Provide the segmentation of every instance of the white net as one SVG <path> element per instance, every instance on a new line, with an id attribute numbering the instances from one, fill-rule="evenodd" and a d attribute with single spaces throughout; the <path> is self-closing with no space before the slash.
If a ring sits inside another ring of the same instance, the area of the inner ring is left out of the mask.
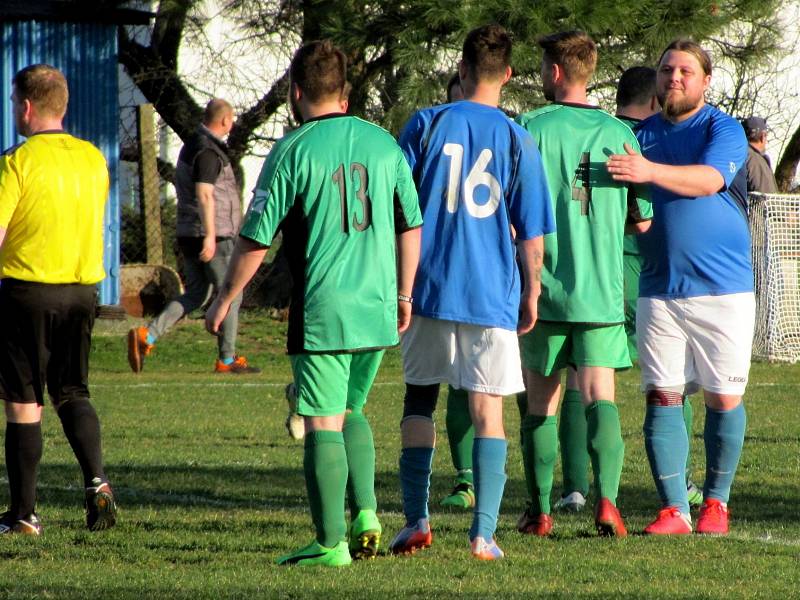
<path id="1" fill-rule="evenodd" d="M 752 242 L 752 253 L 755 282 L 756 307 L 756 322 L 752 356 L 773 361 L 795 362 L 800 360 L 800 196 L 752 193 L 749 198 L 749 217 Z"/>

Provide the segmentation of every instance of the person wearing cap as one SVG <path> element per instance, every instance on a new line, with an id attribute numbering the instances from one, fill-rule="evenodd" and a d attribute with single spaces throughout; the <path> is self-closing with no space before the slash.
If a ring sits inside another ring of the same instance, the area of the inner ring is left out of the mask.
<path id="1" fill-rule="evenodd" d="M 747 192 L 778 193 L 777 184 L 768 157 L 765 153 L 767 133 L 769 129 L 765 119 L 757 116 L 752 116 L 743 120 L 742 124 L 748 140 L 748 155 L 746 160 L 747 172 Z"/>

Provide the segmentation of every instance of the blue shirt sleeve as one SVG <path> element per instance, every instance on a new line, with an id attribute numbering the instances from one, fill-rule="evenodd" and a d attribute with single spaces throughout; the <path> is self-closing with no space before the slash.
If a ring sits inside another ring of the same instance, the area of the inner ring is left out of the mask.
<path id="1" fill-rule="evenodd" d="M 423 148 L 422 147 L 426 127 L 425 122 L 420 112 L 416 112 L 411 118 L 404 127 L 402 131 L 398 142 L 416 180 L 416 165 L 419 159 L 422 155 Z"/>
<path id="2" fill-rule="evenodd" d="M 720 172 L 724 179 L 726 190 L 731 184 L 746 160 L 748 143 L 742 127 L 737 121 L 721 113 L 717 113 L 710 121 L 708 140 L 701 158 L 701 164 L 713 167 Z"/>
<path id="3" fill-rule="evenodd" d="M 526 240 L 556 231 L 555 222 L 552 211 L 552 204 L 547 181 L 540 153 L 535 142 L 528 132 L 524 131 L 517 134 L 518 151 L 516 175 L 509 191 L 508 198 L 509 216 L 518 240 Z"/>

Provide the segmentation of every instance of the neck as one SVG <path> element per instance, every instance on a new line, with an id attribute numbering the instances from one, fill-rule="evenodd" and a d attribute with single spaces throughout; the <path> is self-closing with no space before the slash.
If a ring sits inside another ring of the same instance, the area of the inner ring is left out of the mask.
<path id="1" fill-rule="evenodd" d="M 29 135 L 33 135 L 44 131 L 63 130 L 62 118 L 37 118 L 30 121 L 28 127 Z"/>
<path id="2" fill-rule="evenodd" d="M 625 117 L 625 118 L 642 120 L 645 119 L 653 114 L 653 112 L 648 105 L 644 106 L 634 105 L 628 105 L 623 107 L 618 107 L 616 115 L 619 117 Z"/>
<path id="3" fill-rule="evenodd" d="M 757 142 L 749 141 L 750 146 L 752 147 L 758 152 L 762 154 L 764 153 L 766 148 L 766 144 L 761 142 Z"/>
<path id="4" fill-rule="evenodd" d="M 555 88 L 555 101 L 563 103 L 584 104 L 589 104 L 585 84 L 565 84 Z"/>
<path id="5" fill-rule="evenodd" d="M 300 108 L 304 121 L 305 121 L 329 114 L 345 114 L 346 110 L 342 110 L 341 102 L 337 100 L 335 101 L 328 101 L 311 104 L 302 104 Z"/>
<path id="6" fill-rule="evenodd" d="M 473 85 L 465 82 L 462 86 L 464 89 L 464 99 L 473 102 L 489 106 L 494 108 L 498 107 L 502 88 L 502 84 L 479 82 Z"/>

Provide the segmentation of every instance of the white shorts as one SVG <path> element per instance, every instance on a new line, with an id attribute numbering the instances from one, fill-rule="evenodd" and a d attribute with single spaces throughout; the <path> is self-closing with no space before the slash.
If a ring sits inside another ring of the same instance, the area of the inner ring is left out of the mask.
<path id="1" fill-rule="evenodd" d="M 717 394 L 744 395 L 750 366 L 755 315 L 755 300 L 752 292 L 715 296 L 706 296 L 667 300 L 652 298 L 638 298 L 636 328 L 638 336 L 639 362 L 642 374 L 642 389 L 669 389 L 690 394 L 701 388 Z"/>
<path id="2" fill-rule="evenodd" d="M 421 317 L 414 315 L 411 325 L 401 338 L 405 383 L 417 385 L 428 385 L 446 382 L 455 388 L 495 395 L 509 395 L 525 390 L 522 378 L 518 339 L 515 331 Z"/>

